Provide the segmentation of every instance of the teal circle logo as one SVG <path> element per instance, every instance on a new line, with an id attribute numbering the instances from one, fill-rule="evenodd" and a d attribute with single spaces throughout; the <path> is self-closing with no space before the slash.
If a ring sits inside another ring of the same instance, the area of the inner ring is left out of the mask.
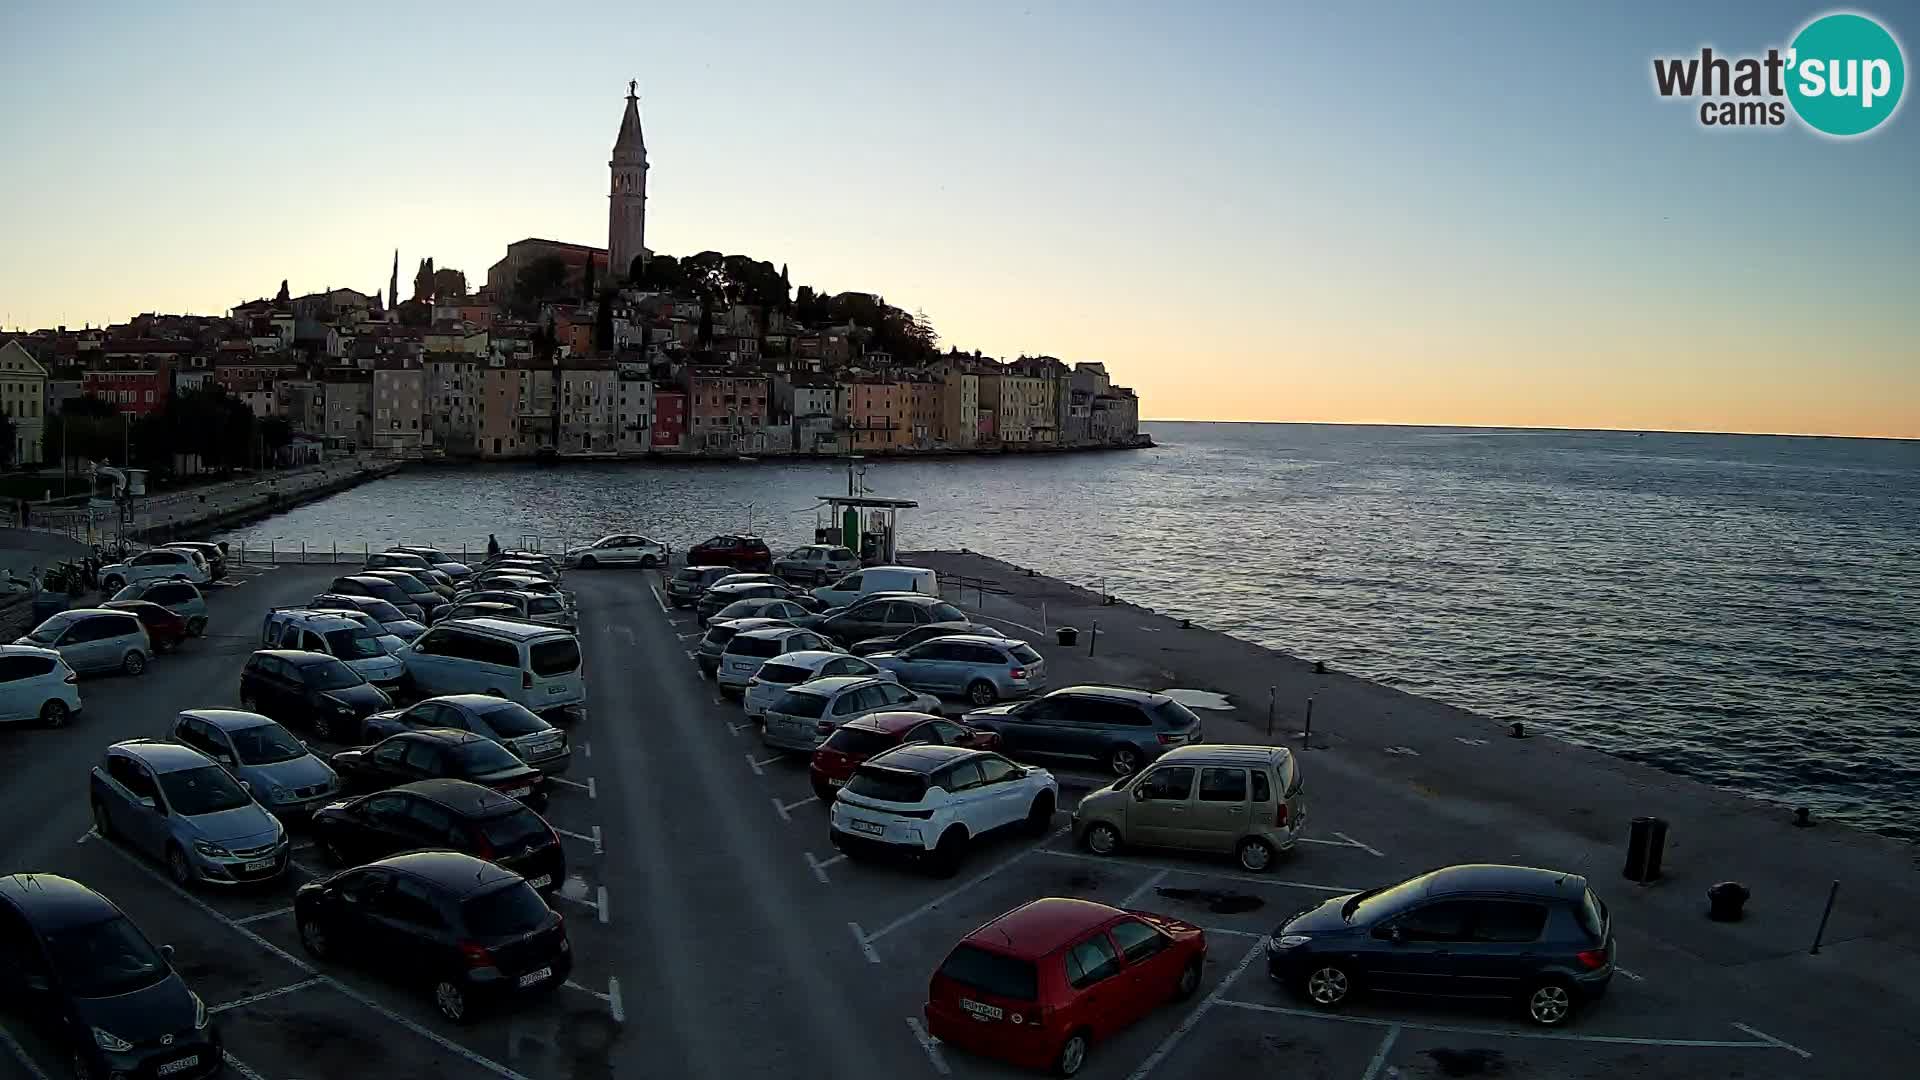
<path id="1" fill-rule="evenodd" d="M 1904 56 L 1897 40 L 1875 20 L 1858 14 L 1838 13 L 1820 17 L 1803 28 L 1792 42 L 1789 53 L 1788 97 L 1797 115 L 1813 129 L 1832 136 L 1851 137 L 1869 132 L 1894 115 L 1904 90 Z"/>

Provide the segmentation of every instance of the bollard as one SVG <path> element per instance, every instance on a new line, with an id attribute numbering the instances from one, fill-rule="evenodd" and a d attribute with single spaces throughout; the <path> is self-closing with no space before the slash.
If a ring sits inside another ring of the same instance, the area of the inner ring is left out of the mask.
<path id="1" fill-rule="evenodd" d="M 1041 612 L 1042 629 L 1044 633 L 1048 629 L 1047 612 L 1047 606 L 1043 600 Z"/>
<path id="2" fill-rule="evenodd" d="M 1517 739 L 1527 738 L 1523 722 L 1516 721 L 1511 724 L 1509 731 L 1510 737 Z"/>
<path id="3" fill-rule="evenodd" d="M 1311 695 L 1307 701 L 1305 713 L 1305 723 L 1302 735 L 1303 748 L 1310 743 L 1315 698 Z"/>
<path id="4" fill-rule="evenodd" d="M 1323 675 L 1327 673 L 1327 669 L 1325 665 L 1324 661 L 1315 661 L 1314 674 Z"/>
<path id="5" fill-rule="evenodd" d="M 1810 815 L 1810 808 L 1804 807 L 1797 807 L 1793 813 L 1793 820 L 1792 824 L 1797 827 L 1805 828 L 1811 826 Z"/>
<path id="6" fill-rule="evenodd" d="M 1648 884 L 1660 878 L 1663 852 L 1668 830 L 1668 822 L 1654 817 L 1635 817 L 1630 824 L 1629 848 L 1622 876 L 1641 884 Z"/>
<path id="7" fill-rule="evenodd" d="M 307 560 L 306 543 L 303 539 L 301 542 L 301 563 L 306 564 Z"/>
<path id="8" fill-rule="evenodd" d="M 277 552 L 276 541 L 270 541 L 270 556 L 269 563 L 277 565 Z"/>
<path id="9" fill-rule="evenodd" d="M 1089 646 L 1088 655 L 1093 656 L 1098 634 L 1098 623 L 1096 619 L 1091 626 L 1089 636 Z"/>
<path id="10" fill-rule="evenodd" d="M 1840 883 L 1837 879 L 1832 882 L 1827 900 L 1811 947 L 1808 955 L 1819 955 L 1823 936 L 1834 905 Z"/>
<path id="11" fill-rule="evenodd" d="M 1724 881 L 1711 886 L 1706 893 L 1709 906 L 1708 915 L 1711 920 L 1726 922 L 1737 921 L 1742 918 L 1744 905 L 1751 895 L 1750 890 L 1741 883 L 1733 881 Z"/>
<path id="12" fill-rule="evenodd" d="M 1267 713 L 1267 737 L 1272 738 L 1275 712 L 1275 700 L 1277 687 L 1269 686 L 1269 699 Z"/>

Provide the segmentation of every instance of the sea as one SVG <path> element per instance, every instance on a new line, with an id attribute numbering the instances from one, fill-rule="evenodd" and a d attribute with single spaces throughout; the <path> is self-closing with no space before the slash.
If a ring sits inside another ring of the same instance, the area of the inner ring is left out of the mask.
<path id="1" fill-rule="evenodd" d="M 1312 660 L 1703 781 L 1914 842 L 1920 840 L 1920 442 L 1738 435 L 1371 426 L 1151 422 L 1155 449 L 1079 454 L 865 461 L 861 482 L 875 494 L 917 500 L 897 523 L 901 550 L 969 548 Z M 756 530 L 775 548 L 812 541 L 819 496 L 848 490 L 844 461 L 422 467 L 297 508 L 234 533 L 251 546 L 350 550 L 402 541 L 479 550 L 493 533 L 505 544 L 578 544 L 616 530 L 649 533 L 681 549 L 718 531 Z"/>

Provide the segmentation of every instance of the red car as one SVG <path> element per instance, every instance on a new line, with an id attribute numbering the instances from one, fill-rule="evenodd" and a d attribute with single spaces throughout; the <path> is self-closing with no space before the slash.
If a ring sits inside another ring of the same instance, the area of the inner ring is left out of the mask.
<path id="1" fill-rule="evenodd" d="M 850 780 L 856 768 L 874 756 L 900 745 L 912 743 L 928 743 L 976 749 L 997 750 L 1001 740 L 998 734 L 920 712 L 898 711 L 868 714 L 840 726 L 811 757 L 810 778 L 817 798 L 831 802 L 837 789 Z"/>
<path id="2" fill-rule="evenodd" d="M 760 537 L 742 534 L 721 534 L 694 546 L 685 553 L 685 564 L 690 566 L 705 565 L 722 565 L 748 571 L 768 571 L 772 563 L 772 554 L 765 541 Z"/>
<path id="3" fill-rule="evenodd" d="M 930 1034 L 951 1046 L 1027 1068 L 1051 1070 L 1068 1078 L 1080 1072 L 1091 1046 L 1116 1034 L 1164 1002 L 1189 998 L 1199 986 L 1206 950 L 1205 934 L 1199 927 L 1164 915 L 1127 911 L 1081 899 L 1043 898 L 1020 906 L 975 930 L 954 948 L 931 978 L 925 1012 Z"/>
<path id="4" fill-rule="evenodd" d="M 171 652 L 190 635 L 186 619 L 158 603 L 142 600 L 108 600 L 99 605 L 105 608 L 123 610 L 133 613 L 146 630 L 156 652 Z"/>

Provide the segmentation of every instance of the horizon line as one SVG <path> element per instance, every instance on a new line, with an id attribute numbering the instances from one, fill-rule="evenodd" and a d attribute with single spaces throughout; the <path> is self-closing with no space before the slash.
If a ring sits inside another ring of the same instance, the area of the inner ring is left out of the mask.
<path id="1" fill-rule="evenodd" d="M 1467 424 L 1445 423 L 1308 420 L 1227 420 L 1198 418 L 1156 417 L 1140 419 L 1139 424 L 1166 423 L 1223 424 L 1273 426 L 1331 426 L 1522 432 L 1580 432 L 1654 434 L 1687 434 L 1787 438 L 1843 439 L 1861 441 L 1920 442 L 1920 435 L 1854 435 L 1819 432 L 1733 431 L 1710 429 L 1681 429 Z"/>

